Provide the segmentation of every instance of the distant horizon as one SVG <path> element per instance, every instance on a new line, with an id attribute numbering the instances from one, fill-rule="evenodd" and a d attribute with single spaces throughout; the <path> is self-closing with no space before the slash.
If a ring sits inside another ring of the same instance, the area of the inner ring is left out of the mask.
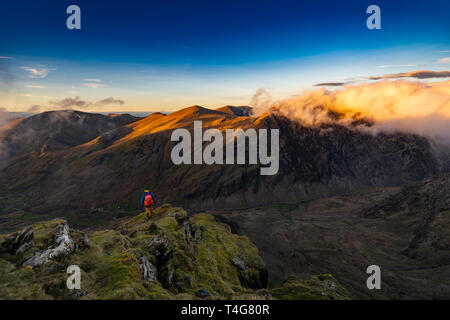
<path id="1" fill-rule="evenodd" d="M 173 112 L 187 108 L 195 106 L 199 106 L 200 105 L 193 105 L 189 106 L 184 106 L 177 109 L 173 111 L 118 111 L 90 111 L 75 109 L 48 110 L 38 111 L 39 112 L 17 111 L 4 111 L 9 115 L 8 120 L 12 120 L 15 119 L 23 117 L 21 116 L 26 116 L 26 117 L 46 112 L 74 111 L 86 113 L 100 114 L 104 115 L 115 114 L 127 114 L 140 117 L 145 117 L 150 115 L 154 113 L 162 113 L 167 115 Z M 214 110 L 223 107 L 231 106 L 231 105 L 225 105 L 217 108 L 213 108 L 206 106 L 200 106 L 205 108 Z M 252 107 L 250 106 L 232 106 L 233 107 Z M 11 115 L 15 115 L 12 118 Z"/>

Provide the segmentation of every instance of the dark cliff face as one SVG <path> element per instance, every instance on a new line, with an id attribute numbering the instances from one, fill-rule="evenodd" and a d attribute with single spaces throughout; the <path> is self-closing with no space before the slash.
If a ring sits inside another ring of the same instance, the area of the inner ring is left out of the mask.
<path id="1" fill-rule="evenodd" d="M 404 134 L 379 134 L 375 135 L 336 125 L 314 128 L 304 127 L 284 117 L 270 117 L 267 126 L 280 128 L 280 143 L 282 147 L 281 167 L 285 174 L 293 176 L 293 181 L 301 181 L 326 184 L 330 186 L 354 182 L 366 185 L 396 185 L 430 176 L 438 172 L 442 169 L 438 155 L 433 149 L 429 141 L 419 136 Z"/>
<path id="2" fill-rule="evenodd" d="M 88 143 L 53 152 L 34 153 L 13 159 L 1 174 L 0 179 L 10 182 L 4 185 L 4 192 L 20 189 L 27 192 L 27 200 L 32 211 L 43 212 L 53 209 L 86 208 L 107 206 L 113 202 L 134 208 L 138 205 L 137 199 L 144 186 L 149 184 L 161 200 L 179 203 L 192 208 L 256 205 L 280 201 L 291 202 L 336 194 L 373 186 L 392 186 L 429 177 L 444 170 L 440 159 L 429 141 L 418 136 L 403 134 L 382 134 L 374 135 L 337 125 L 318 128 L 305 127 L 282 116 L 266 115 L 259 117 L 242 117 L 194 106 L 169 115 L 154 115 L 130 125 L 109 131 Z M 202 120 L 205 127 L 227 128 L 264 128 L 280 130 L 280 168 L 278 174 L 271 176 L 260 176 L 260 165 L 173 165 L 170 155 L 175 143 L 170 141 L 171 131 L 178 127 L 189 127 L 192 133 L 193 120 Z M 100 126 L 109 126 L 109 122 Z"/>

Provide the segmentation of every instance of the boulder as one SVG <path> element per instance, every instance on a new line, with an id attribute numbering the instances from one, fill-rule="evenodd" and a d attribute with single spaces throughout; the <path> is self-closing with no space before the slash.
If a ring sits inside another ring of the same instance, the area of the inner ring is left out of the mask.
<path id="1" fill-rule="evenodd" d="M 38 267 L 47 262 L 53 260 L 58 260 L 64 258 L 68 256 L 75 250 L 76 246 L 75 242 L 71 238 L 69 234 L 69 226 L 65 223 L 57 226 L 54 232 L 53 236 L 54 240 L 54 244 L 50 246 L 45 250 L 36 252 L 32 257 L 24 262 L 22 266 L 32 266 L 33 268 Z"/>
<path id="2" fill-rule="evenodd" d="M 156 274 L 157 276 L 157 271 L 155 266 L 146 258 L 142 256 L 139 260 L 139 267 L 141 268 L 142 274 L 143 279 L 147 281 L 154 281 L 157 279 Z"/>
<path id="3" fill-rule="evenodd" d="M 197 297 L 202 298 L 210 297 L 211 295 L 209 291 L 205 289 L 201 289 L 199 290 L 195 293 Z"/>
<path id="4" fill-rule="evenodd" d="M 1 244 L 1 250 L 8 253 L 12 254 L 16 254 L 20 253 L 24 251 L 31 246 L 33 242 L 33 238 L 34 234 L 32 226 L 28 226 L 22 230 L 15 233 L 6 238 Z"/>

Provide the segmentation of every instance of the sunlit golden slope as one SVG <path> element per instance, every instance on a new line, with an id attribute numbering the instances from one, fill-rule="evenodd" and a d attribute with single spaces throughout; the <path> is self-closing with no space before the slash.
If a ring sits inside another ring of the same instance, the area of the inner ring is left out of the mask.
<path id="1" fill-rule="evenodd" d="M 231 112 L 223 112 L 219 110 L 212 110 L 197 105 L 185 108 L 167 115 L 160 113 L 154 113 L 139 121 L 132 123 L 127 126 L 133 130 L 115 143 L 120 143 L 131 140 L 142 135 L 155 133 L 167 130 L 172 130 L 178 128 L 193 128 L 193 121 L 202 121 L 205 128 L 209 128 L 213 127 L 222 130 L 229 128 L 234 128 L 238 126 L 244 128 L 254 125 L 255 123 L 259 123 L 258 118 L 243 116 L 237 116 Z"/>

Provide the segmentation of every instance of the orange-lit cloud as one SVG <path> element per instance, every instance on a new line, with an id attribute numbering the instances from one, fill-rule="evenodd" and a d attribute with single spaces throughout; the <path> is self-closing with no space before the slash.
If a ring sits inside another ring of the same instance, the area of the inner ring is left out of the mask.
<path id="1" fill-rule="evenodd" d="M 344 125 L 348 125 L 358 119 L 365 119 L 374 124 L 370 127 L 359 128 L 373 132 L 405 132 L 419 134 L 435 138 L 444 138 L 450 140 L 450 81 L 430 83 L 415 82 L 398 80 L 394 81 L 386 80 L 370 84 L 348 85 L 340 89 L 332 91 L 321 89 L 308 91 L 300 95 L 263 106 L 259 104 L 256 109 L 260 111 L 269 107 L 273 108 L 282 114 L 298 121 L 307 126 L 316 126 L 336 123 Z"/>

